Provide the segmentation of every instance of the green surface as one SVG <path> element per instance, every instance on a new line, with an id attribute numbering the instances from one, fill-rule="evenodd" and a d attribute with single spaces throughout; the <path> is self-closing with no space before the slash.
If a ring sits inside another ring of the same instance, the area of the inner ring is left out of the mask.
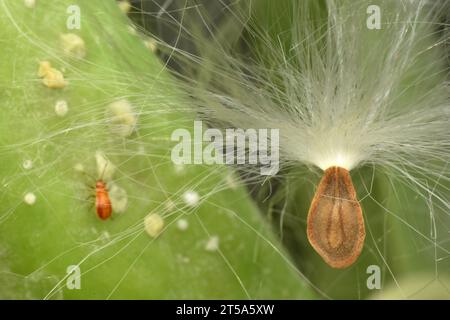
<path id="1" fill-rule="evenodd" d="M 193 116 L 183 112 L 183 100 L 159 61 L 144 45 L 141 37 L 130 32 L 127 19 L 112 1 L 37 1 L 35 8 L 27 8 L 22 1 L 2 1 L 0 5 L 0 106 L 1 110 L 0 123 L 0 297 L 33 299 L 128 298 L 310 298 L 318 296 L 300 276 L 279 245 L 242 187 L 230 187 L 230 171 L 222 167 L 196 166 L 175 167 L 170 160 L 170 134 L 174 128 L 193 126 Z M 113 213 L 113 219 L 101 221 L 96 216 L 92 198 L 94 183 L 93 178 L 100 178 L 96 169 L 95 152 L 100 149 L 117 168 L 109 184 L 113 183 L 126 191 L 129 207 L 122 213 Z M 138 116 L 137 131 L 125 138 L 116 134 L 107 112 L 107 106 L 118 99 L 128 99 Z M 59 35 L 68 32 L 76 33 L 85 40 L 87 52 L 86 59 L 78 60 L 67 56 L 60 50 Z M 39 62 L 45 60 L 63 72 L 68 84 L 64 89 L 51 89 L 43 85 L 37 74 Z M 157 239 L 150 238 L 144 230 L 143 218 L 151 212 L 164 217 L 165 229 Z M 77 3 L 81 9 L 81 30 L 66 30 L 67 6 Z M 79 265 L 81 273 L 81 289 L 68 290 L 66 268 L 71 265 Z M 183 193 L 192 189 L 200 195 L 200 204 L 193 209 L 183 202 Z M 54 106 L 58 99 L 65 99 L 69 106 L 69 113 L 63 117 L 56 116 Z M 207 241 L 216 235 L 219 240 L 218 250 L 206 250 Z M 24 203 L 24 195 L 29 192 L 35 193 L 36 201 L 32 206 Z M 181 218 L 186 219 L 190 225 L 184 232 L 175 223 Z M 33 167 L 27 170 L 22 167 L 25 160 L 32 160 Z M 81 174 L 73 168 L 81 163 L 87 174 Z"/>
<path id="2" fill-rule="evenodd" d="M 157 57 L 144 46 L 145 37 L 132 32 L 126 17 L 112 1 L 52 1 L 37 0 L 35 8 L 27 8 L 22 1 L 0 0 L 0 298 L 38 299 L 171 298 L 248 298 L 303 299 L 326 298 L 430 298 L 449 299 L 450 282 L 449 235 L 450 218 L 445 206 L 448 182 L 434 178 L 419 177 L 431 187 L 425 191 L 404 183 L 398 173 L 369 165 L 356 168 L 351 174 L 364 212 L 367 236 L 364 249 L 358 262 L 346 270 L 333 270 L 313 251 L 306 238 L 306 214 L 321 173 L 318 169 L 299 167 L 282 172 L 282 177 L 259 189 L 255 204 L 230 168 L 200 165 L 177 167 L 170 161 L 171 133 L 175 128 L 192 128 L 195 116 L 187 112 L 189 103 Z M 93 198 L 95 179 L 100 179 L 95 156 L 100 149 L 118 169 L 107 182 L 110 189 L 114 185 L 126 190 L 127 208 L 123 213 L 114 212 L 111 220 L 101 221 L 96 216 Z M 282 18 L 292 10 L 288 2 L 267 9 L 261 1 L 255 12 L 255 20 L 281 48 L 288 48 L 290 39 L 284 32 L 292 21 Z M 119 136 L 108 112 L 110 103 L 124 99 L 130 101 L 138 120 L 136 132 L 127 137 Z M 37 74 L 39 63 L 45 60 L 63 72 L 68 84 L 64 89 L 51 89 L 44 86 Z M 80 60 L 66 55 L 61 51 L 60 34 L 69 32 L 79 34 L 86 41 L 87 56 Z M 149 214 L 158 214 L 164 218 L 165 230 L 154 240 L 144 230 L 144 218 Z M 79 3 L 81 10 L 81 30 L 66 30 L 67 6 Z M 270 67 L 278 62 L 271 57 L 266 43 L 258 43 L 257 37 L 248 41 L 258 57 Z M 368 290 L 366 283 L 369 276 L 366 270 L 371 265 L 380 266 L 382 290 Z M 81 289 L 69 290 L 67 268 L 71 265 L 80 265 Z M 226 38 L 231 50 L 242 29 L 237 25 L 225 29 L 218 37 Z M 406 95 L 406 101 L 413 101 L 435 84 L 432 76 L 412 95 Z M 198 207 L 189 207 L 182 197 L 188 190 L 201 195 Z M 69 113 L 61 118 L 55 114 L 54 105 L 61 98 L 69 104 Z M 317 2 L 312 14 L 326 19 L 324 2 Z M 423 70 L 435 70 L 439 64 L 429 69 L 434 55 L 423 55 Z M 30 206 L 23 201 L 29 191 L 36 195 L 36 203 Z M 176 224 L 181 219 L 188 221 L 188 228 L 183 231 Z M 212 239 L 219 239 L 218 251 L 207 244 Z M 23 168 L 26 160 L 32 160 L 32 169 Z M 73 168 L 81 164 L 85 169 L 85 175 Z M 444 202 L 437 201 L 433 193 L 444 196 Z M 448 168 L 442 163 L 443 175 L 448 177 Z M 267 213 L 268 224 L 259 212 Z M 413 77 L 421 77 L 421 68 Z"/>

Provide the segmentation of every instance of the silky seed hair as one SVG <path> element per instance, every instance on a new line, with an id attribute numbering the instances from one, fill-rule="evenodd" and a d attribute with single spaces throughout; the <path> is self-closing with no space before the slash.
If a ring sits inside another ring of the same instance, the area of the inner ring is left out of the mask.
<path id="1" fill-rule="evenodd" d="M 360 168 L 369 167 L 405 184 L 436 209 L 445 212 L 449 212 L 448 184 L 450 176 L 448 166 L 450 146 L 450 132 L 448 128 L 450 112 L 448 80 L 448 25 L 442 22 L 441 13 L 448 11 L 449 5 L 446 1 L 333 1 L 307 1 L 257 2 L 234 2 L 223 7 L 231 18 L 217 20 L 199 7 L 185 12 L 178 42 L 189 39 L 194 48 L 190 53 L 172 45 L 168 49 L 161 46 L 169 65 L 174 65 L 174 72 L 182 81 L 182 86 L 194 102 L 196 112 L 213 126 L 221 128 L 271 128 L 280 130 L 281 157 L 283 168 L 306 166 L 315 171 L 319 169 L 325 172 L 331 168 L 352 172 Z M 265 25 L 254 15 L 264 15 L 264 10 L 289 11 L 290 15 Z M 370 25 L 373 21 L 374 7 L 379 9 L 379 28 Z M 363 234 L 361 229 L 355 233 L 355 250 L 359 247 Z M 359 228 L 364 227 L 362 215 L 358 214 Z M 319 253 L 317 241 L 310 237 L 310 241 Z M 317 193 L 310 210 L 322 195 Z M 193 21 L 201 21 L 203 25 L 189 25 Z M 198 18 L 188 19 L 189 12 Z M 311 236 L 314 226 L 308 225 Z"/>

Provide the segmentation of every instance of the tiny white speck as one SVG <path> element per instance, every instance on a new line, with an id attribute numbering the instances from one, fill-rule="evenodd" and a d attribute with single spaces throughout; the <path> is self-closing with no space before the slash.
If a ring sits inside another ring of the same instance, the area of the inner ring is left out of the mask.
<path id="1" fill-rule="evenodd" d="M 175 173 L 179 174 L 184 173 L 185 169 L 185 165 L 181 164 L 177 164 L 174 166 L 175 172 Z"/>
<path id="2" fill-rule="evenodd" d="M 219 248 L 219 237 L 217 236 L 211 236 L 208 240 L 205 246 L 205 250 L 208 251 L 212 251 L 210 252 L 217 251 Z"/>
<path id="3" fill-rule="evenodd" d="M 84 167 L 81 163 L 77 163 L 74 167 L 75 171 L 80 172 L 84 172 Z"/>
<path id="4" fill-rule="evenodd" d="M 35 194 L 30 192 L 31 193 L 27 193 L 24 197 L 24 202 L 29 205 L 34 205 L 36 201 L 36 197 Z"/>
<path id="5" fill-rule="evenodd" d="M 22 165 L 22 166 L 25 170 L 29 170 L 32 169 L 33 165 L 33 164 L 32 160 L 27 159 L 27 160 L 24 161 Z"/>
<path id="6" fill-rule="evenodd" d="M 36 4 L 36 0 L 24 0 L 24 3 L 27 8 L 34 8 Z"/>
<path id="7" fill-rule="evenodd" d="M 67 101 L 63 100 L 58 100 L 55 105 L 55 111 L 56 115 L 62 117 L 66 115 L 67 114 L 69 109 Z"/>
<path id="8" fill-rule="evenodd" d="M 185 203 L 189 206 L 193 207 L 198 205 L 199 201 L 200 198 L 198 193 L 194 191 L 186 191 L 183 195 L 183 199 Z"/>
<path id="9" fill-rule="evenodd" d="M 110 103 L 108 107 L 111 125 L 112 125 L 111 130 L 115 133 L 123 137 L 127 137 L 131 135 L 136 129 L 137 123 L 137 114 L 134 112 L 132 103 L 126 99 L 122 99 Z"/>
<path id="10" fill-rule="evenodd" d="M 131 5 L 129 1 L 127 0 L 122 0 L 118 2 L 118 5 L 120 9 L 123 13 L 128 13 L 130 11 L 131 7 Z"/>
<path id="11" fill-rule="evenodd" d="M 179 230 L 184 231 L 188 229 L 189 225 L 188 221 L 185 219 L 179 219 L 177 222 L 177 226 Z"/>
<path id="12" fill-rule="evenodd" d="M 115 212 L 118 213 L 122 213 L 126 211 L 128 203 L 128 196 L 126 190 L 120 187 L 116 184 L 114 183 L 110 183 L 109 186 L 109 193 L 111 202 Z"/>
<path id="13" fill-rule="evenodd" d="M 148 39 L 144 41 L 145 46 L 152 52 L 156 52 L 157 48 L 157 45 L 155 40 L 153 39 Z"/>
<path id="14" fill-rule="evenodd" d="M 83 59 L 86 55 L 87 49 L 86 51 L 86 46 L 84 41 L 79 35 L 72 33 L 69 33 L 65 34 L 61 34 L 60 37 L 61 45 L 63 50 L 65 54 L 75 58 L 78 59 Z"/>
<path id="15" fill-rule="evenodd" d="M 153 238 L 157 237 L 160 234 L 164 227 L 164 221 L 162 217 L 160 215 L 156 214 L 152 214 L 147 216 L 144 220 L 144 224 L 145 230 L 149 236 Z"/>

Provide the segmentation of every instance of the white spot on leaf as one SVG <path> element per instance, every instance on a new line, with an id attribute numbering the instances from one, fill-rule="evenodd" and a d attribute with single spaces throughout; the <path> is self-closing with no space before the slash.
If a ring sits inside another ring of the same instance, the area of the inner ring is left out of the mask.
<path id="1" fill-rule="evenodd" d="M 24 0 L 24 5 L 28 8 L 32 9 L 35 8 L 36 4 L 36 0 Z"/>
<path id="2" fill-rule="evenodd" d="M 199 201 L 200 198 L 198 193 L 194 191 L 186 191 L 183 195 L 183 199 L 187 206 L 194 207 L 198 205 Z"/>
<path id="3" fill-rule="evenodd" d="M 127 192 L 116 184 L 114 183 L 110 183 L 109 186 L 109 194 L 113 209 L 114 208 L 114 213 L 121 213 L 125 212 L 126 208 L 127 208 L 128 200 Z"/>
<path id="4" fill-rule="evenodd" d="M 28 192 L 30 193 L 25 194 L 24 198 L 24 202 L 29 205 L 30 205 L 30 206 L 35 204 L 36 200 L 36 195 L 34 193 Z"/>
<path id="5" fill-rule="evenodd" d="M 213 252 L 218 250 L 219 248 L 219 237 L 217 236 L 211 236 L 208 240 L 205 246 L 205 250 Z"/>
<path id="6" fill-rule="evenodd" d="M 58 100 L 55 104 L 55 105 L 54 109 L 57 116 L 61 117 L 65 116 L 68 112 L 69 109 L 67 101 L 63 100 Z"/>
<path id="7" fill-rule="evenodd" d="M 22 165 L 22 166 L 25 170 L 29 170 L 33 168 L 33 164 L 32 160 L 28 159 L 24 161 Z"/>
<path id="8" fill-rule="evenodd" d="M 144 220 L 144 226 L 145 230 L 150 237 L 155 238 L 160 234 L 164 227 L 164 221 L 162 217 L 160 215 L 156 214 L 152 214 L 147 216 Z"/>
<path id="9" fill-rule="evenodd" d="M 120 9 L 123 13 L 128 13 L 130 11 L 131 7 L 131 5 L 129 1 L 125 0 L 122 0 L 118 2 L 118 5 Z"/>
<path id="10" fill-rule="evenodd" d="M 187 230 L 189 226 L 189 222 L 185 219 L 179 219 L 177 222 L 177 226 L 179 230 L 184 231 L 186 231 Z"/>
<path id="11" fill-rule="evenodd" d="M 62 34 L 60 37 L 61 42 L 61 46 L 65 54 L 66 54 L 75 58 L 80 59 L 84 58 L 86 55 L 86 46 L 84 40 L 79 36 L 73 33 L 68 33 L 66 34 Z"/>
<path id="12" fill-rule="evenodd" d="M 78 163 L 74 166 L 74 170 L 78 172 L 85 172 L 85 170 L 83 164 L 79 163 Z"/>
<path id="13" fill-rule="evenodd" d="M 121 99 L 110 104 L 108 108 L 111 113 L 111 120 L 112 128 L 113 132 L 123 137 L 126 137 L 131 135 L 135 129 L 137 122 L 137 117 L 133 111 L 133 107 L 129 101 L 125 99 Z"/>
<path id="14" fill-rule="evenodd" d="M 144 41 L 145 46 L 152 52 L 155 53 L 157 50 L 157 45 L 156 41 L 152 38 L 148 38 L 148 39 Z"/>

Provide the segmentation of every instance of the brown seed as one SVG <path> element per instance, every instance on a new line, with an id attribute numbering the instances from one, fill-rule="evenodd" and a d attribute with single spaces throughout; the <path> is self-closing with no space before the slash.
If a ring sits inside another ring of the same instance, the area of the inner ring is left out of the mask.
<path id="1" fill-rule="evenodd" d="M 320 182 L 314 197 L 312 201 L 307 220 L 307 233 L 309 241 L 318 254 L 333 268 L 344 268 L 349 266 L 355 262 L 362 250 L 364 242 L 365 234 L 364 222 L 361 207 L 356 197 L 356 193 L 348 170 L 335 166 L 325 170 L 323 178 Z"/>

